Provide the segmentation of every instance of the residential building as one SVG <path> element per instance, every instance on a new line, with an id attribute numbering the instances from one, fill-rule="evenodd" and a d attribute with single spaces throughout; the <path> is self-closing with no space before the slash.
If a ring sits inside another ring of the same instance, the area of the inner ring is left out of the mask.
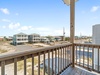
<path id="1" fill-rule="evenodd" d="M 55 40 L 54 36 L 46 36 L 46 39 L 47 37 L 50 41 L 51 42 L 55 42 Z"/>
<path id="2" fill-rule="evenodd" d="M 100 24 L 97 24 L 93 26 L 92 31 L 92 36 L 93 44 L 100 44 Z"/>
<path id="3" fill-rule="evenodd" d="M 12 36 L 8 36 L 7 38 L 6 36 L 7 41 L 12 41 L 13 39 L 13 37 Z"/>
<path id="4" fill-rule="evenodd" d="M 40 38 L 41 42 L 45 43 L 49 43 L 51 41 L 49 39 L 43 36 Z"/>
<path id="5" fill-rule="evenodd" d="M 17 33 L 19 34 L 15 34 L 13 37 L 13 44 L 16 45 L 21 43 L 25 43 L 28 42 L 28 35 L 24 33 Z"/>
<path id="6" fill-rule="evenodd" d="M 33 34 L 28 35 L 28 41 L 32 43 L 33 42 L 40 42 L 40 35 L 38 34 L 33 33 Z"/>
<path id="7" fill-rule="evenodd" d="M 58 41 L 62 41 L 62 37 L 58 36 L 55 36 L 55 40 Z"/>
<path id="8" fill-rule="evenodd" d="M 3 41 L 4 40 L 4 36 L 0 36 L 0 41 Z"/>
<path id="9" fill-rule="evenodd" d="M 91 43 L 100 45 L 100 24 L 97 24 L 93 26 L 92 31 L 92 38 L 93 42 Z M 97 68 L 98 66 L 98 58 L 100 58 L 100 55 L 97 55 L 99 53 L 100 54 L 100 50 L 98 53 L 98 49 L 95 49 L 94 52 L 94 59 L 95 57 L 94 62 L 94 67 Z M 100 63 L 99 61 L 99 65 L 100 67 Z"/>

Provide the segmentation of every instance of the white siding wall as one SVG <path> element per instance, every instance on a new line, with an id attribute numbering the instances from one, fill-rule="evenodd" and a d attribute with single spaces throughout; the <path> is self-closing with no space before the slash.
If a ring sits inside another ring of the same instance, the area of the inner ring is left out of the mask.
<path id="1" fill-rule="evenodd" d="M 93 40 L 93 44 L 97 44 L 100 45 L 100 24 L 94 25 L 92 29 L 92 40 Z M 98 65 L 98 50 L 97 49 L 94 49 L 94 66 L 96 68 L 97 65 Z M 100 51 L 99 51 L 99 54 L 100 54 Z M 99 55 L 99 58 L 100 58 L 100 55 Z M 100 62 L 99 63 L 100 64 Z M 100 60 L 99 61 L 100 61 Z M 99 65 L 100 66 L 100 65 Z"/>
<path id="2" fill-rule="evenodd" d="M 13 38 L 13 42 L 19 43 L 23 43 L 28 42 L 28 35 L 19 35 L 21 36 L 15 35 Z"/>

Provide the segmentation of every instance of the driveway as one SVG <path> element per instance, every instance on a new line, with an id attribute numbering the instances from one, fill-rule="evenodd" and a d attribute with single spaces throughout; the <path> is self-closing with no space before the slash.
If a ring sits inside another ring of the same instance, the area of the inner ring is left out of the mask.
<path id="1" fill-rule="evenodd" d="M 26 45 L 18 45 L 14 48 L 16 48 L 16 51 L 28 50 L 32 50 L 33 48 L 33 47 Z"/>

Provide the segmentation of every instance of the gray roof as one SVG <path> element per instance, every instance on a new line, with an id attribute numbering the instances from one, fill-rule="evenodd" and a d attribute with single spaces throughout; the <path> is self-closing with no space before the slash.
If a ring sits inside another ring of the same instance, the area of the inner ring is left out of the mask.
<path id="1" fill-rule="evenodd" d="M 41 36 L 39 34 L 33 33 L 29 35 L 38 35 Z"/>
<path id="2" fill-rule="evenodd" d="M 17 34 L 14 35 L 28 35 L 26 34 L 21 32 Z"/>

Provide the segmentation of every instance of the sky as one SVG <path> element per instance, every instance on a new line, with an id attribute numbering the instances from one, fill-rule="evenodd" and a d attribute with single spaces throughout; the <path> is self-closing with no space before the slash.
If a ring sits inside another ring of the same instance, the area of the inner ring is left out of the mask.
<path id="1" fill-rule="evenodd" d="M 70 35 L 70 6 L 68 6 L 61 0 L 0 0 L 0 36 L 11 36 L 18 33 L 22 32 L 28 34 L 36 33 L 41 35 L 42 36 L 50 35 L 57 36 L 63 35 L 63 26 L 65 29 L 65 35 L 68 36 Z M 76 36 L 80 36 L 80 34 L 84 36 L 91 36 L 92 34 L 92 26 L 96 24 L 100 24 L 100 0 L 78 0 L 75 5 L 75 34 Z"/>

